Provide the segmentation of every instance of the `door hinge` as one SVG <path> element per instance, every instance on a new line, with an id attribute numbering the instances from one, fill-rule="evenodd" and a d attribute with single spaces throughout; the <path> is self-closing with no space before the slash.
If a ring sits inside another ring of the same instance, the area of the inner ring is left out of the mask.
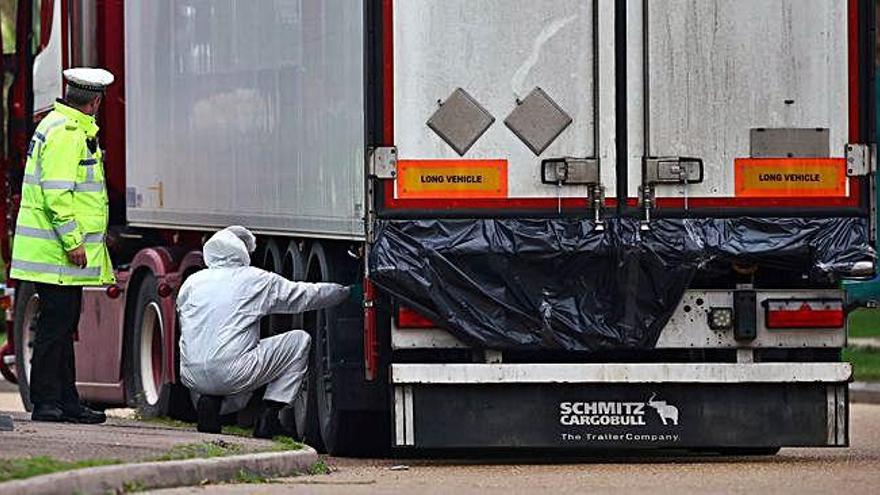
<path id="1" fill-rule="evenodd" d="M 369 156 L 369 172 L 371 176 L 381 179 L 396 179 L 397 175 L 397 151 L 396 147 L 375 147 L 368 150 Z"/>
<path id="2" fill-rule="evenodd" d="M 655 192 L 653 184 L 644 184 L 639 186 L 639 205 L 642 208 L 644 216 L 640 223 L 640 230 L 650 230 L 651 214 L 654 207 L 655 197 Z"/>
<path id="3" fill-rule="evenodd" d="M 847 144 L 846 151 L 847 176 L 864 176 L 876 172 L 876 144 Z"/>
<path id="4" fill-rule="evenodd" d="M 377 218 L 375 201 L 378 179 L 396 179 L 397 175 L 397 151 L 396 147 L 374 147 L 367 150 L 367 159 L 368 177 L 366 181 L 366 199 L 365 197 L 366 210 L 364 218 L 367 247 L 375 241 L 375 223 Z"/>
<path id="5" fill-rule="evenodd" d="M 364 216 L 366 244 L 367 243 L 366 249 L 369 249 L 369 246 L 373 244 L 375 236 L 375 223 L 377 219 L 375 201 L 375 190 L 374 183 L 376 182 L 375 178 L 369 178 L 366 182 L 366 211 Z"/>
<path id="6" fill-rule="evenodd" d="M 595 231 L 603 231 L 605 228 L 605 223 L 603 219 L 603 213 L 605 202 L 605 187 L 600 184 L 595 184 L 597 185 L 591 186 L 590 195 L 594 217 Z"/>

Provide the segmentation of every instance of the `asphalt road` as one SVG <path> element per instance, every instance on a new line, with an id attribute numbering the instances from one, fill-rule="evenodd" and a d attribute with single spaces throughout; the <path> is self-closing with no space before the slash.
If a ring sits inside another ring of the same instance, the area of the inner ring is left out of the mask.
<path id="1" fill-rule="evenodd" d="M 845 449 L 783 449 L 778 455 L 762 457 L 652 456 L 565 458 L 485 459 L 426 459 L 360 460 L 327 457 L 326 462 L 331 468 L 331 474 L 296 477 L 269 484 L 207 486 L 151 492 L 164 495 L 201 494 L 205 495 L 266 493 L 345 494 L 441 494 L 588 493 L 649 493 L 653 495 L 691 493 L 796 493 L 845 494 L 880 493 L 880 405 L 854 404 L 852 408 L 852 447 Z M 401 465 L 407 466 L 404 471 L 392 467 Z"/>

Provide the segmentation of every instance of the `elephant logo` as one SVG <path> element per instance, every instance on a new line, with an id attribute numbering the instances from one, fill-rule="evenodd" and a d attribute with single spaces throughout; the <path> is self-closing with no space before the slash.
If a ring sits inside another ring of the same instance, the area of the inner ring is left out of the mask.
<path id="1" fill-rule="evenodd" d="M 646 403 L 657 411 L 663 424 L 667 426 L 670 419 L 673 425 L 678 426 L 679 422 L 679 411 L 677 407 L 670 405 L 665 401 L 655 401 L 656 393 L 653 393 L 651 397 Z"/>

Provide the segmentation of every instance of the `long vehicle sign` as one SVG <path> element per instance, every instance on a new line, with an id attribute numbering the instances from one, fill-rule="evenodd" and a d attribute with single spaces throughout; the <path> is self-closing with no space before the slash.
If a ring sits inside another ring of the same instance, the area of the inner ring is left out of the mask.
<path id="1" fill-rule="evenodd" d="M 449 198 L 506 198 L 508 193 L 507 160 L 402 160 L 398 162 L 397 197 L 402 198 L 438 199 Z"/>
<path id="2" fill-rule="evenodd" d="M 736 197 L 846 197 L 846 163 L 844 158 L 740 158 L 735 160 L 735 177 Z"/>

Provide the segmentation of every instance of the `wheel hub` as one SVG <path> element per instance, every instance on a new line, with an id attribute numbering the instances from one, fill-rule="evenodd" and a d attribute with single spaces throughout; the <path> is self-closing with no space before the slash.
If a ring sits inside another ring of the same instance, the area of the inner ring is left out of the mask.
<path id="1" fill-rule="evenodd" d="M 150 302 L 145 306 L 140 336 L 140 353 L 139 357 L 141 385 L 146 403 L 152 406 L 159 402 L 159 394 L 163 381 L 162 371 L 163 355 L 162 337 L 164 333 L 161 310 L 157 302 Z"/>

